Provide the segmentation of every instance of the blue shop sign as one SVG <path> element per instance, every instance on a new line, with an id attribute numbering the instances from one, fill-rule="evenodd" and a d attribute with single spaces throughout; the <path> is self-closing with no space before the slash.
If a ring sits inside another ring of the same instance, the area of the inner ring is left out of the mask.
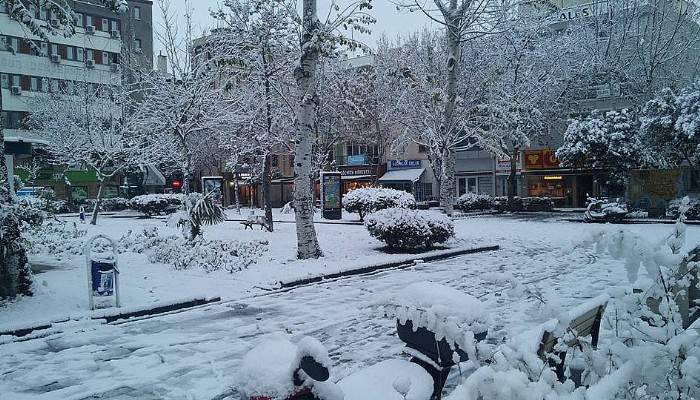
<path id="1" fill-rule="evenodd" d="M 355 166 L 360 165 L 364 165 L 366 164 L 365 155 L 354 155 L 352 156 L 348 156 L 347 159 L 347 165 Z"/>
<path id="2" fill-rule="evenodd" d="M 421 160 L 391 160 L 391 168 L 394 169 L 408 169 L 421 168 L 421 164 L 422 164 Z"/>

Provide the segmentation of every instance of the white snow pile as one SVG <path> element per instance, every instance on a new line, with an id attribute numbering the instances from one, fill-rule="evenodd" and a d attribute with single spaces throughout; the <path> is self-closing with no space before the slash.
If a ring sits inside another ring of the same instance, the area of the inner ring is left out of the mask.
<path id="1" fill-rule="evenodd" d="M 330 371 L 331 367 L 331 361 L 325 348 L 321 343 L 311 337 L 304 337 L 297 344 L 292 343 L 286 335 L 280 334 L 274 334 L 265 339 L 245 355 L 238 370 L 237 386 L 244 398 L 256 396 L 283 399 L 310 387 L 317 396 L 326 400 L 343 400 L 342 392 L 335 384 L 331 383 L 331 379 L 327 382 L 317 382 L 308 377 L 300 370 L 299 374 L 304 378 L 304 384 L 300 387 L 294 387 L 294 373 L 299 367 L 300 360 L 305 356 L 311 356 Z"/>
<path id="2" fill-rule="evenodd" d="M 344 394 L 344 400 L 425 400 L 430 398 L 433 390 L 433 379 L 424 369 L 416 364 L 404 360 L 392 359 L 383 361 L 361 370 L 343 379 L 338 383 Z"/>
<path id="3" fill-rule="evenodd" d="M 365 225 L 371 235 L 386 244 L 390 249 L 426 249 L 445 242 L 454 236 L 454 223 L 445 215 L 424 211 L 399 208 L 391 208 L 373 213 L 365 220 Z"/>
<path id="4" fill-rule="evenodd" d="M 358 213 L 362 221 L 367 214 L 381 210 L 391 208 L 415 208 L 416 203 L 413 195 L 403 191 L 385 188 L 359 188 L 351 191 L 343 197 L 343 205 L 346 211 Z"/>
<path id="5" fill-rule="evenodd" d="M 86 239 L 87 230 L 83 227 L 78 226 L 76 223 L 68 223 L 57 220 L 49 220 L 39 227 L 26 229 L 24 233 L 27 239 L 29 254 L 34 257 L 49 258 L 61 261 L 68 260 L 75 256 L 82 255 L 84 246 Z"/>
<path id="6" fill-rule="evenodd" d="M 380 311 L 385 315 L 396 319 L 402 324 L 411 319 L 414 329 L 422 328 L 435 333 L 437 340 L 445 339 L 452 347 L 456 345 L 468 353 L 474 348 L 474 334 L 488 331 L 490 324 L 490 319 L 482 302 L 472 296 L 450 287 L 430 282 L 418 282 L 408 286 L 392 297 L 385 300 L 385 305 Z M 473 354 L 469 354 L 471 359 L 476 359 Z"/>

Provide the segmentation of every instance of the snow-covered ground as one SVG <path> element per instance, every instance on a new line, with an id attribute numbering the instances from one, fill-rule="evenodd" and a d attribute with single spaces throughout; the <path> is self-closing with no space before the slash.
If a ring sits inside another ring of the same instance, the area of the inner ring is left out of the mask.
<path id="1" fill-rule="evenodd" d="M 412 283 L 430 281 L 450 286 L 480 299 L 494 320 L 493 333 L 498 336 L 511 336 L 546 319 L 548 315 L 531 299 L 513 299 L 507 295 L 508 285 L 493 279 L 494 271 L 510 274 L 531 287 L 556 292 L 566 309 L 618 286 L 627 284 L 624 263 L 577 245 L 591 233 L 600 230 L 624 230 L 641 234 L 652 240 L 663 239 L 673 228 L 667 225 L 616 226 L 558 222 L 553 219 L 534 221 L 496 217 L 482 217 L 456 221 L 457 236 L 468 243 L 501 244 L 503 250 L 459 257 L 438 262 L 420 264 L 405 270 L 392 270 L 283 291 L 243 290 L 253 282 L 236 275 L 207 275 L 171 270 L 164 266 L 145 265 L 130 267 L 133 278 L 124 273 L 126 299 L 142 298 L 126 292 L 129 283 L 153 290 L 152 298 L 163 300 L 166 292 L 175 297 L 200 290 L 209 295 L 223 294 L 230 301 L 154 318 L 105 325 L 96 321 L 62 326 L 61 332 L 42 338 L 0 345 L 0 392 L 12 399 L 84 399 L 88 398 L 125 399 L 163 398 L 172 399 L 237 399 L 237 382 L 242 356 L 266 335 L 281 332 L 296 336 L 309 335 L 319 340 L 327 347 L 334 362 L 333 379 L 337 380 L 379 361 L 400 357 L 402 345 L 395 335 L 394 322 L 377 316 L 371 307 L 381 298 L 393 295 Z M 329 259 L 310 263 L 289 262 L 279 265 L 269 262 L 252 267 L 244 274 L 274 277 L 295 269 L 316 268 L 325 262 L 329 268 L 343 262 L 360 262 L 363 257 L 385 257 L 379 253 L 371 255 L 379 245 L 370 239 L 362 226 L 342 225 L 318 225 L 319 237 Z M 266 235 L 277 237 L 271 256 L 280 257 L 277 262 L 291 258 L 294 243 L 285 243 L 283 237 L 292 237 L 293 225 L 278 224 L 276 233 L 242 231 L 238 225 L 228 223 L 207 231 L 207 235 L 262 237 Z M 38 275 L 48 283 L 36 298 L 53 299 L 62 291 L 50 279 L 57 271 Z M 103 220 L 100 229 L 127 229 L 132 220 Z M 700 227 L 689 226 L 688 246 L 700 243 Z M 0 312 L 3 316 L 8 312 L 24 320 L 32 317 L 16 313 L 22 302 Z M 74 271 L 75 287 L 82 291 L 84 276 Z M 80 293 L 73 293 L 71 309 L 81 305 Z M 160 281 L 143 268 L 153 269 L 166 276 Z M 61 310 L 59 305 L 45 304 Z"/>
<path id="2" fill-rule="evenodd" d="M 275 209 L 274 219 L 283 222 L 275 224 L 275 231 L 270 233 L 257 227 L 247 230 L 236 220 L 205 228 L 205 238 L 212 240 L 265 240 L 269 242 L 268 251 L 258 262 L 239 272 L 232 273 L 222 270 L 208 273 L 197 269 L 175 271 L 169 265 L 150 263 L 146 253 L 140 254 L 129 252 L 120 255 L 119 260 L 122 303 L 123 307 L 140 307 L 152 304 L 196 297 L 221 297 L 225 299 L 234 299 L 264 292 L 276 286 L 281 281 L 286 282 L 399 259 L 403 256 L 383 252 L 381 243 L 370 236 L 363 225 L 347 223 L 360 221 L 356 215 L 346 213 L 343 221 L 316 224 L 319 240 L 325 255 L 323 259 L 300 262 L 296 260 L 296 236 L 293 214 L 284 214 Z M 85 258 L 79 255 L 59 262 L 49 256 L 39 258 L 42 263 L 55 265 L 36 275 L 35 295 L 19 300 L 0 308 L 0 332 L 20 327 L 87 314 L 88 307 Z M 88 230 L 86 237 L 103 233 L 117 240 L 130 230 L 137 231 L 156 226 L 161 234 L 180 234 L 177 228 L 167 226 L 165 219 L 147 219 L 102 217 L 96 227 L 88 224 L 79 226 Z M 455 247 L 469 247 L 481 245 L 482 241 L 467 235 L 460 235 L 450 246 Z M 228 212 L 228 219 L 245 219 L 250 210 L 243 209 L 240 215 L 233 211 Z M 71 223 L 79 220 L 72 216 L 63 218 Z M 316 220 L 321 221 L 319 213 Z"/>

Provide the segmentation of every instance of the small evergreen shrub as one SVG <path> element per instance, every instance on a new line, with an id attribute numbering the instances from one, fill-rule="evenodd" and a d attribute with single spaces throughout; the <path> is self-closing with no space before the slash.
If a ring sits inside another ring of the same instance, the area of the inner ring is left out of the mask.
<path id="1" fill-rule="evenodd" d="M 386 244 L 390 249 L 405 250 L 428 249 L 445 242 L 454 236 L 454 226 L 452 221 L 444 215 L 429 212 L 398 208 L 381 210 L 368 216 L 365 225 L 371 235 Z"/>
<path id="2" fill-rule="evenodd" d="M 513 207 L 509 206 L 508 200 L 508 196 L 501 196 L 494 198 L 494 207 L 497 211 L 501 212 L 505 212 L 509 211 L 514 212 L 519 212 L 524 210 L 524 206 L 523 199 L 517 196 L 513 197 Z"/>
<path id="3" fill-rule="evenodd" d="M 183 200 L 183 195 L 179 194 L 148 194 L 146 195 L 137 196 L 129 200 L 129 208 L 143 213 L 148 217 L 155 215 L 171 214 L 177 210 L 182 204 Z"/>
<path id="4" fill-rule="evenodd" d="M 552 199 L 548 197 L 527 197 L 523 199 L 523 207 L 525 211 L 534 212 L 544 212 L 553 211 L 554 207 L 554 203 Z"/>
<path id="5" fill-rule="evenodd" d="M 358 213 L 361 221 L 367 215 L 380 210 L 391 208 L 402 208 L 413 209 L 417 206 L 413 194 L 398 190 L 385 188 L 360 188 L 349 192 L 343 199 L 344 208 L 348 212 Z"/>
<path id="6" fill-rule="evenodd" d="M 491 195 L 483 194 L 466 193 L 458 198 L 456 204 L 456 208 L 464 212 L 475 211 L 490 210 L 494 208 L 494 199 Z"/>

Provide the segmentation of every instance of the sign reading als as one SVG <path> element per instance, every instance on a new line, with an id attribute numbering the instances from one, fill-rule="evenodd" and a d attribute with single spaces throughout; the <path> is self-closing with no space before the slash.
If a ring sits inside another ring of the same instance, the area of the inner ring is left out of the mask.
<path id="1" fill-rule="evenodd" d="M 566 8 L 561 10 L 559 15 L 561 20 L 568 21 L 596 16 L 605 14 L 607 12 L 608 8 L 607 2 L 601 1 L 602 2 L 593 3 L 582 5 L 576 7 Z"/>

